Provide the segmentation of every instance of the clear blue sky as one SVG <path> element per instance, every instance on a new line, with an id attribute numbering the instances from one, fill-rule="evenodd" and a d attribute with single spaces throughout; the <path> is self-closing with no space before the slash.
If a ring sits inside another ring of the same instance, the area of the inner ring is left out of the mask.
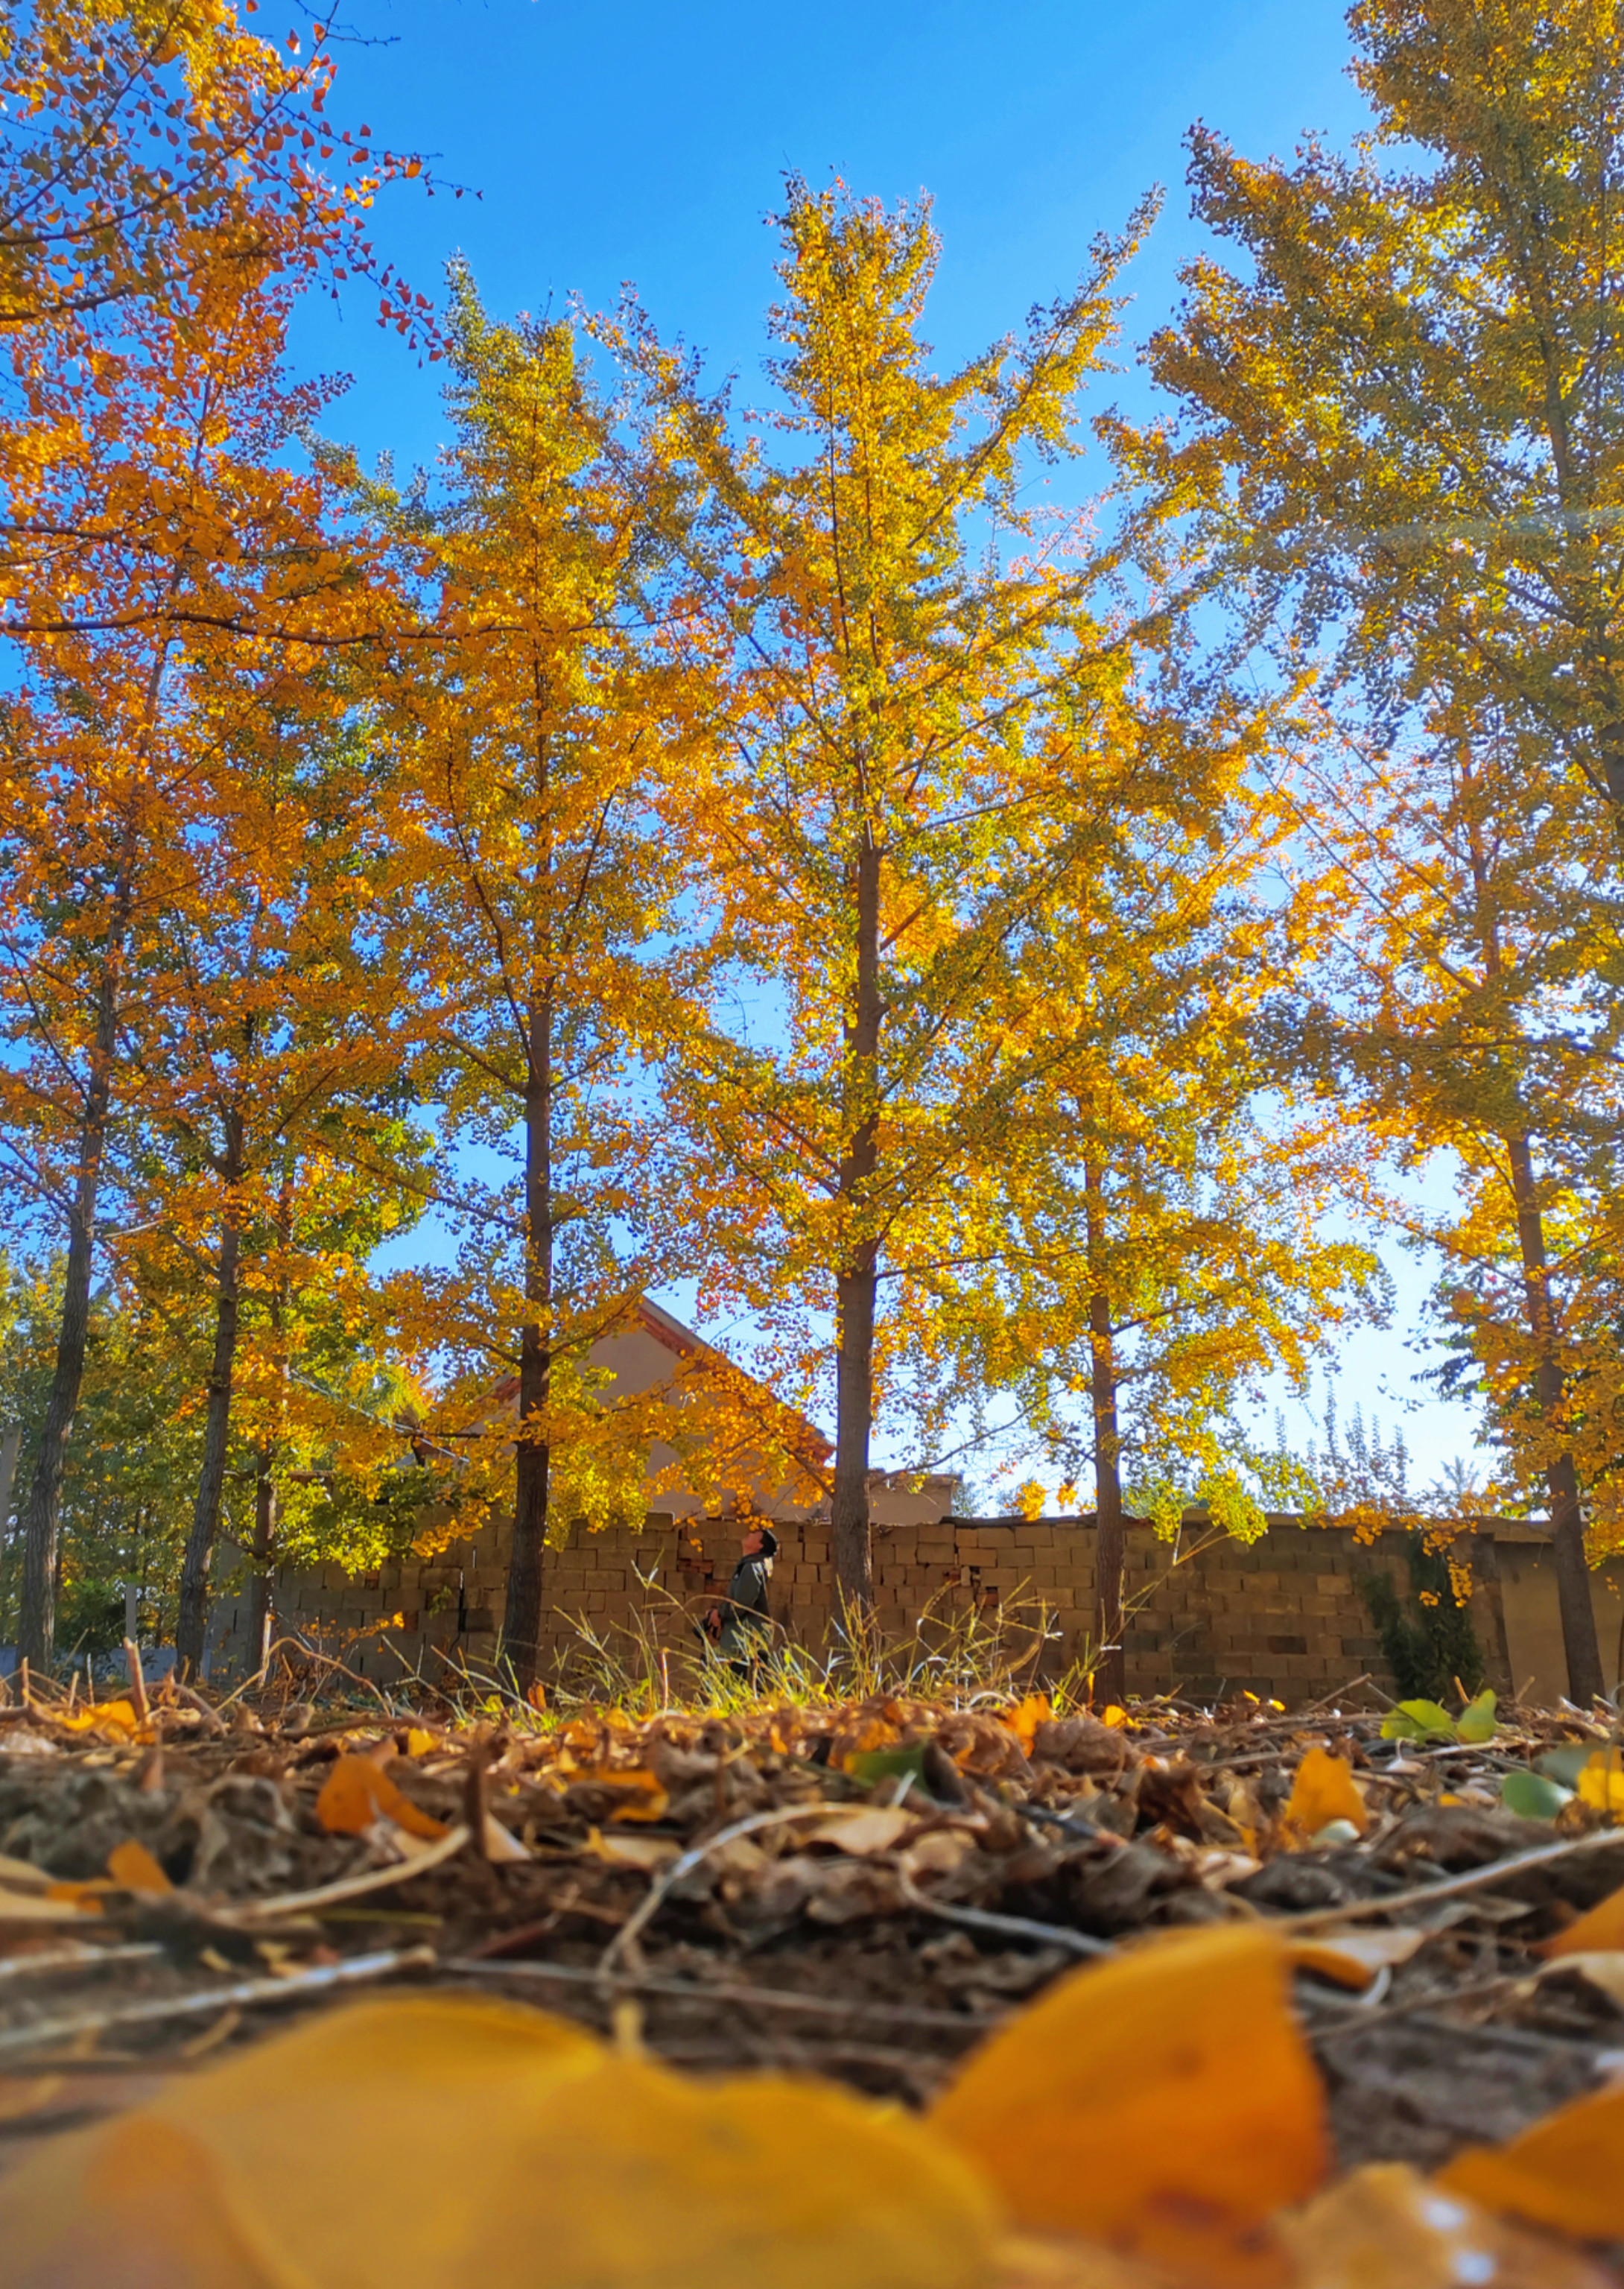
<path id="1" fill-rule="evenodd" d="M 379 206 L 375 242 L 422 292 L 436 293 L 450 254 L 466 254 L 493 314 L 561 307 L 572 292 L 601 307 L 633 281 L 661 331 L 700 347 L 713 374 L 736 371 L 744 403 L 760 395 L 760 317 L 773 291 L 771 213 L 788 170 L 890 199 L 932 192 L 944 251 L 928 325 L 944 363 L 953 363 L 1068 287 L 1086 267 L 1093 236 L 1117 229 L 1152 184 L 1166 190 L 1163 219 L 1131 275 L 1125 375 L 1101 388 L 1142 411 L 1148 403 L 1131 349 L 1174 307 L 1178 267 L 1200 243 L 1188 215 L 1183 135 L 1198 117 L 1252 155 L 1289 155 L 1307 131 L 1343 144 L 1363 122 L 1341 9 L 1329 0 L 1144 0 L 1133 6 L 1053 0 L 833 0 L 798 12 L 724 0 L 624 0 L 615 8 L 555 0 L 354 0 L 333 115 L 396 149 L 419 149 L 463 198 L 396 187 Z M 313 308 L 300 328 L 305 362 L 354 373 L 354 387 L 327 424 L 370 457 L 389 448 L 402 467 L 432 460 L 442 432 L 438 376 L 375 325 L 375 298 L 356 292 L 339 313 Z M 1388 1248 L 1400 1293 L 1400 1328 L 1350 1344 L 1341 1377 L 1343 1415 L 1357 1399 L 1393 1425 L 1397 1402 L 1413 1395 L 1399 1335 L 1413 1318 L 1427 1278 Z M 1404 1424 L 1423 1481 L 1471 1437 L 1461 1411 L 1427 1404 Z M 277 28 L 277 0 L 264 0 L 260 28 Z"/>

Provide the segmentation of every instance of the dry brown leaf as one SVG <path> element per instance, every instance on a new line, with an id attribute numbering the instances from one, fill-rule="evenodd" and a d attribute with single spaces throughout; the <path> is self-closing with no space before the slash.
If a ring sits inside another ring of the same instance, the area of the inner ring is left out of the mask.
<path id="1" fill-rule="evenodd" d="M 169 1894 L 174 1887 L 169 1877 L 149 1849 L 137 1839 L 130 1839 L 114 1848 L 107 1857 L 108 1876 L 122 1888 L 139 1893 Z"/>
<path id="2" fill-rule="evenodd" d="M 679 1856 L 681 1846 L 673 1838 L 617 1834 L 607 1837 L 596 1827 L 590 1828 L 583 1854 L 613 1864 L 627 1865 L 647 1871 L 655 1870 Z"/>
<path id="3" fill-rule="evenodd" d="M 1402 1965 L 1414 1954 L 1429 1935 L 1426 1930 L 1406 1927 L 1377 1929 L 1370 1928 L 1325 1932 L 1291 1940 L 1288 1946 L 1294 1967 L 1312 1971 L 1345 1987 L 1365 1990 L 1372 1984 L 1382 1968 Z"/>
<path id="4" fill-rule="evenodd" d="M 426 1840 L 439 1840 L 448 1833 L 446 1825 L 423 1812 L 406 1797 L 386 1771 L 363 1754 L 351 1753 L 338 1757 L 322 1786 L 316 1801 L 316 1814 L 323 1828 L 333 1833 L 363 1835 L 381 1814 L 410 1834 Z"/>
<path id="5" fill-rule="evenodd" d="M 1540 1974 L 1542 1979 L 1568 1972 L 1580 1976 L 1624 2010 L 1624 1949 L 1580 1952 L 1559 1957 L 1546 1965 Z"/>
<path id="6" fill-rule="evenodd" d="M 1469 2147 L 1437 2175 L 1437 2186 L 1500 2213 L 1585 2239 L 1624 2240 L 1624 2085 L 1586 2096 L 1550 2113 L 1502 2147 Z"/>
<path id="7" fill-rule="evenodd" d="M 931 2122 L 988 2171 L 1022 2228 L 1091 2237 L 1209 2289 L 1246 2289 L 1285 2279 L 1284 2259 L 1266 2224 L 1273 2211 L 1317 2189 L 1330 2160 L 1323 2091 L 1289 2007 L 1287 1953 L 1278 1937 L 1257 1925 L 1170 1934 L 1111 1963 L 1073 1973 L 983 2046 L 936 2103 Z"/>
<path id="8" fill-rule="evenodd" d="M 8 2289 L 46 2289 L 92 2279 L 106 2289 L 988 2289 L 993 2263 L 991 2205 L 972 2169 L 910 2118 L 833 2088 L 766 2077 L 705 2086 L 605 2047 L 568 2023 L 497 2003 L 434 1997 L 371 2003 L 323 2017 L 180 2082 L 140 2112 L 57 2141 L 0 2181 L 0 2233 Z M 433 2155 L 403 2188 L 402 2157 Z"/>
<path id="9" fill-rule="evenodd" d="M 855 1856 L 868 1856 L 890 1850 L 919 1824 L 919 1811 L 905 1806 L 857 1806 L 821 1814 L 804 1833 L 802 1844 L 827 1844 Z"/>
<path id="10" fill-rule="evenodd" d="M 484 1818 L 483 1831 L 486 1859 L 494 1863 L 500 1864 L 529 1861 L 533 1856 L 520 1838 L 487 1812 Z"/>
<path id="11" fill-rule="evenodd" d="M 1624 1886 L 1620 1886 L 1548 1940 L 1536 1944 L 1532 1951 L 1548 1958 L 1571 1954 L 1624 1949 Z"/>
<path id="12" fill-rule="evenodd" d="M 0 1891 L 0 1926 L 51 1923 L 74 1923 L 101 1912 L 100 1900 L 94 1896 L 84 1896 L 83 1887 L 73 1886 L 70 1896 L 55 1896 L 68 1887 L 52 1886 L 43 1894 Z"/>
<path id="13" fill-rule="evenodd" d="M 20 2077 L 0 2076 L 0 2124 L 20 2121 L 52 2103 L 66 2087 L 66 2078 L 60 2075 Z"/>
<path id="14" fill-rule="evenodd" d="M 1304 1752 L 1294 1776 L 1291 1794 L 1282 1816 L 1282 1829 L 1287 1842 L 1294 1846 L 1305 1844 L 1333 1821 L 1346 1820 L 1363 1836 L 1368 1825 L 1368 1815 L 1363 1797 L 1353 1780 L 1351 1765 L 1316 1744 Z"/>
<path id="15" fill-rule="evenodd" d="M 1579 2253 L 1509 2225 L 1468 2201 L 1439 2191 L 1407 2165 L 1386 2162 L 1358 2169 L 1278 2225 L 1298 2268 L 1294 2289 L 1466 2289 L 1466 2285 L 1493 2285 L 1493 2289 L 1608 2289 L 1608 2277 Z"/>

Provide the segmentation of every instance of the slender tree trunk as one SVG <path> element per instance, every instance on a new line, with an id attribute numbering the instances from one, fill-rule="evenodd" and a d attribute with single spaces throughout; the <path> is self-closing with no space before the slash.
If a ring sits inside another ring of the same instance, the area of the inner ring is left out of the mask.
<path id="1" fill-rule="evenodd" d="M 1582 1709 L 1605 1690 L 1586 1553 L 1580 1497 L 1572 1455 L 1564 1451 L 1551 1460 L 1547 1472 L 1553 1552 L 1570 1698 Z M 1565 1397 L 1563 1372 L 1556 1352 L 1556 1327 L 1542 1220 L 1530 1144 L 1524 1135 L 1506 1138 L 1522 1262 L 1527 1323 L 1537 1347 L 1536 1390 L 1541 1415 L 1551 1424 L 1560 1419 Z"/>
<path id="2" fill-rule="evenodd" d="M 278 1508 L 275 1469 L 286 1424 L 287 1364 L 283 1344 L 290 1292 L 288 1257 L 292 1229 L 292 1156 L 285 1151 L 279 1189 L 276 1229 L 283 1254 L 270 1290 L 269 1311 L 278 1392 L 275 1434 L 262 1439 L 256 1452 L 255 1521 L 251 1583 L 249 1659 L 253 1671 L 259 1667 L 275 1631 L 275 1576 L 277 1551 Z"/>
<path id="3" fill-rule="evenodd" d="M 233 1378 L 239 1320 L 240 1233 L 235 1189 L 242 1176 L 243 1137 L 240 1116 L 227 1115 L 226 1150 L 220 1168 L 224 1197 L 216 1286 L 216 1331 L 208 1389 L 203 1462 L 193 1517 L 182 1561 L 177 1632 L 177 1658 L 183 1673 L 200 1671 L 206 1632 L 208 1580 L 220 1511 L 228 1443 Z"/>
<path id="4" fill-rule="evenodd" d="M 1124 1612 L 1125 1532 L 1119 1465 L 1120 1448 L 1113 1333 L 1109 1296 L 1099 1281 L 1105 1240 L 1103 1191 L 1098 1162 L 1084 1157 L 1086 1232 L 1091 1267 L 1095 1276 L 1089 1304 L 1091 1380 L 1096 1493 L 1095 1622 L 1101 1650 L 1095 1669 L 1096 1695 L 1107 1703 L 1124 1703 L 1126 1698 Z"/>
<path id="5" fill-rule="evenodd" d="M 276 1554 L 277 1502 L 274 1469 L 274 1451 L 267 1442 L 257 1449 L 254 1537 L 252 1545 L 247 1660 L 251 1671 L 258 1669 L 274 1627 L 274 1574 Z"/>
<path id="6" fill-rule="evenodd" d="M 551 1450 L 546 1439 L 525 1436 L 526 1426 L 545 1416 L 551 1399 L 551 1318 L 553 1270 L 553 1007 L 549 991 L 535 998 L 529 1011 L 529 1068 L 525 1100 L 526 1298 L 534 1310 L 521 1330 L 519 1386 L 520 1435 L 516 1456 L 514 1534 L 505 1607 L 504 1643 L 519 1689 L 527 1692 L 536 1679 L 540 1650 L 543 1558 L 546 1539 Z"/>
<path id="7" fill-rule="evenodd" d="M 80 1126 L 78 1167 L 72 1209 L 57 1354 L 44 1420 L 22 1523 L 23 1557 L 19 1651 L 36 1670 L 48 1670 L 53 1653 L 60 1496 L 68 1448 L 82 1385 L 88 1328 L 97 1208 L 111 1099 L 111 1080 L 117 1032 L 119 963 L 131 898 L 128 872 L 119 888 L 99 985 L 91 1065 Z"/>
<path id="8" fill-rule="evenodd" d="M 13 1427 L 0 1434 L 0 1561 L 4 1560 L 10 1528 L 13 1490 L 21 1440 L 20 1428 Z"/>
<path id="9" fill-rule="evenodd" d="M 880 989 L 880 852 L 866 827 L 854 869 L 856 907 L 856 971 L 853 1008 L 846 1028 L 843 1107 L 849 1140 L 839 1172 L 840 1201 L 859 1232 L 837 1275 L 837 1438 L 832 1511 L 832 1532 L 836 1588 L 848 1606 L 866 1614 L 873 1604 L 872 1554 L 868 1481 L 873 1410 L 873 1356 L 878 1280 L 878 1241 L 860 1231 L 871 1207 L 869 1190 L 878 1162 L 878 1062 L 882 1011 Z"/>

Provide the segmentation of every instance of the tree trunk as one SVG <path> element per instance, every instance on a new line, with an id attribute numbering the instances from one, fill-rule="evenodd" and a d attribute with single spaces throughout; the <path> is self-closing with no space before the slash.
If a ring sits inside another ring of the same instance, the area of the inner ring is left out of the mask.
<path id="1" fill-rule="evenodd" d="M 256 1459 L 255 1519 L 251 1560 L 247 1661 L 251 1671 L 259 1671 L 274 1630 L 274 1573 L 276 1553 L 277 1506 L 273 1450 L 267 1443 L 259 1448 Z"/>
<path id="2" fill-rule="evenodd" d="M 78 1168 L 70 1222 L 57 1358 L 22 1527 L 23 1557 L 19 1641 L 20 1655 L 38 1671 L 48 1671 L 53 1652 L 60 1497 L 67 1449 L 78 1403 L 85 1358 L 98 1198 L 107 1125 L 118 1011 L 117 973 L 129 905 L 128 881 L 121 885 L 98 990 L 95 1036 L 80 1129 Z"/>
<path id="3" fill-rule="evenodd" d="M 1120 1444 L 1110 1297 L 1097 1283 L 1089 1295 L 1091 1384 L 1096 1492 L 1095 1621 L 1100 1648 L 1095 1667 L 1095 1695 L 1107 1703 L 1123 1703 L 1126 1700 L 1124 1609 L 1125 1536 L 1119 1465 Z M 1097 1162 L 1085 1155 L 1085 1216 L 1091 1272 L 1103 1267 L 1105 1233 L 1103 1184 Z"/>
<path id="4" fill-rule="evenodd" d="M 0 1561 L 4 1558 L 10 1528 L 13 1487 L 22 1435 L 19 1428 L 13 1427 L 0 1435 Z"/>
<path id="5" fill-rule="evenodd" d="M 872 1550 L 868 1486 L 873 1408 L 873 1359 L 878 1279 L 878 1240 L 861 1228 L 872 1208 L 868 1194 L 878 1160 L 878 1063 L 881 1018 L 879 952 L 880 859 L 871 829 L 865 827 L 854 869 L 856 913 L 856 968 L 852 1009 L 846 1026 L 842 1106 L 848 1139 L 839 1171 L 839 1195 L 849 1227 L 858 1227 L 837 1276 L 837 1434 L 831 1533 L 837 1592 L 848 1608 L 867 1615 L 873 1604 Z"/>
<path id="6" fill-rule="evenodd" d="M 519 1691 L 527 1693 L 536 1679 L 540 1650 L 543 1560 L 546 1535 L 550 1474 L 550 1447 L 546 1438 L 526 1436 L 526 1426 L 545 1418 L 550 1400 L 553 1245 L 552 1189 L 553 1011 L 550 991 L 533 1001 L 529 1014 L 529 1065 L 525 1099 L 526 1298 L 535 1310 L 521 1330 L 518 1403 L 521 1431 L 516 1452 L 514 1531 L 504 1615 L 504 1645 Z"/>
<path id="7" fill-rule="evenodd" d="M 1565 1451 L 1553 1459 L 1547 1470 L 1553 1553 L 1570 1698 L 1582 1710 L 1604 1690 L 1577 1476 L 1572 1454 Z M 1506 1138 L 1523 1267 L 1527 1322 L 1537 1348 L 1536 1391 L 1542 1416 L 1553 1423 L 1560 1419 L 1565 1396 L 1563 1374 L 1555 1349 L 1556 1326 L 1540 1208 L 1529 1140 L 1521 1135 Z"/>
<path id="8" fill-rule="evenodd" d="M 216 1334 L 208 1388 L 203 1465 L 181 1569 L 176 1654 L 182 1674 L 200 1672 L 206 1633 L 208 1579 L 221 1505 L 229 1433 L 233 1377 L 238 1328 L 240 1234 L 235 1189 L 242 1174 L 242 1129 L 239 1116 L 227 1116 L 226 1150 L 220 1172 L 225 1192 L 216 1283 Z"/>

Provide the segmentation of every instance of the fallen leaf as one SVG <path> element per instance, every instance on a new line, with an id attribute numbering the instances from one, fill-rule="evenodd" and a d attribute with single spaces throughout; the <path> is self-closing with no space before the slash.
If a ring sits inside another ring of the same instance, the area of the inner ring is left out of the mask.
<path id="1" fill-rule="evenodd" d="M 1548 1958 L 1570 1954 L 1624 1949 L 1624 1886 L 1620 1886 L 1551 1937 L 1534 1945 L 1532 1951 Z"/>
<path id="2" fill-rule="evenodd" d="M 1607 2289 L 1608 2277 L 1580 2253 L 1507 2224 L 1467 2200 L 1440 2192 L 1405 2163 L 1381 2163 L 1359 2168 L 1278 2225 L 1298 2268 L 1294 2289 L 1463 2289 L 1469 2284 L 1494 2285 L 1494 2289 Z"/>
<path id="3" fill-rule="evenodd" d="M 915 2121 L 837 2088 L 764 2076 L 714 2084 L 693 2083 L 540 2014 L 465 1997 L 384 2000 L 328 2014 L 184 2078 L 139 2111 L 52 2141 L 0 2180 L 0 2234 L 8 2289 L 94 2280 L 107 2289 L 159 2281 L 187 2289 L 989 2289 L 993 2255 L 992 2206 L 972 2169 Z M 434 2165 L 403 2179 L 402 2157 L 430 2152 Z"/>
<path id="4" fill-rule="evenodd" d="M 1098 2244 L 1081 2243 L 1071 2237 L 1007 2235 L 998 2245 L 994 2289 L 1166 2289 L 1166 2277 Z"/>
<path id="5" fill-rule="evenodd" d="M 137 1840 L 131 1839 L 115 1847 L 107 1858 L 108 1874 L 120 1887 L 139 1893 L 168 1894 L 174 1888 L 169 1876 L 147 1847 Z"/>
<path id="6" fill-rule="evenodd" d="M 1128 1721 L 1128 1711 L 1119 1704 L 1109 1703 L 1101 1713 L 1100 1721 L 1109 1727 L 1126 1727 Z"/>
<path id="7" fill-rule="evenodd" d="M 1501 1794 L 1504 1807 L 1517 1816 L 1531 1820 L 1554 1821 L 1564 1806 L 1572 1800 L 1572 1791 L 1544 1773 L 1524 1770 L 1506 1774 L 1501 1781 Z"/>
<path id="8" fill-rule="evenodd" d="M 1308 1842 L 1333 1822 L 1346 1821 L 1361 1836 L 1369 1824 L 1363 1796 L 1353 1781 L 1351 1765 L 1318 1745 L 1309 1748 L 1299 1763 L 1281 1822 L 1288 1839 L 1295 1846 Z"/>
<path id="9" fill-rule="evenodd" d="M 1368 1989 L 1381 1969 L 1407 1962 L 1429 1935 L 1426 1930 L 1405 1927 L 1325 1932 L 1311 1937 L 1294 1938 L 1288 1944 L 1294 1967 L 1315 1972 L 1343 1987 Z"/>
<path id="10" fill-rule="evenodd" d="M 492 1863 L 501 1864 L 529 1861 L 533 1856 L 520 1838 L 487 1812 L 484 1820 L 483 1831 L 486 1858 Z"/>
<path id="11" fill-rule="evenodd" d="M 951 2083 L 929 2116 L 934 2126 L 987 2170 L 1022 2229 L 1078 2233 L 1214 2289 L 1245 2289 L 1285 2279 L 1284 2258 L 1266 2228 L 1273 2211 L 1316 2189 L 1331 2156 L 1322 2088 L 1289 2006 L 1287 1951 L 1262 1926 L 1215 1926 L 1163 1936 L 1111 1962 L 1075 1972 L 989 2040 Z"/>
<path id="12" fill-rule="evenodd" d="M 409 1729 L 407 1736 L 407 1753 L 410 1758 L 418 1759 L 434 1753 L 440 1744 L 437 1735 L 416 1727 Z"/>
<path id="13" fill-rule="evenodd" d="M 669 1792 L 653 1772 L 645 1768 L 604 1767 L 579 1773 L 576 1784 L 605 1788 L 622 1794 L 622 1801 L 614 1805 L 608 1816 L 616 1821 L 655 1821 L 664 1817 L 669 1805 Z"/>
<path id="14" fill-rule="evenodd" d="M 1400 1703 L 1384 1719 L 1381 1728 L 1381 1738 L 1421 1742 L 1436 1739 L 1454 1740 L 1457 1736 L 1456 1721 L 1437 1703 L 1424 1698 Z"/>
<path id="15" fill-rule="evenodd" d="M 1013 1708 L 1004 1713 L 1003 1721 L 1020 1741 L 1023 1751 L 1030 1758 L 1038 1726 L 1053 1720 L 1055 1713 L 1048 1696 L 1040 1695 L 1028 1695 Z"/>
<path id="16" fill-rule="evenodd" d="M 1469 2147 L 1450 2162 L 1436 2179 L 1438 2187 L 1482 2204 L 1485 2208 L 1588 2240 L 1624 2240 L 1624 2086 L 1615 2086 L 1576 2101 L 1540 2118 L 1532 2127 L 1500 2148 Z"/>
<path id="17" fill-rule="evenodd" d="M 128 1740 L 151 1739 L 151 1731 L 130 1700 L 122 1698 L 92 1705 L 72 1712 L 51 1712 L 52 1723 L 75 1733 L 97 1732 Z"/>
<path id="18" fill-rule="evenodd" d="M 679 1856 L 681 1846 L 672 1838 L 617 1834 L 606 1838 L 598 1828 L 592 1827 L 583 1854 L 608 1862 L 634 1867 L 648 1871 L 657 1870 Z"/>
<path id="19" fill-rule="evenodd" d="M 1485 1743 L 1493 1738 L 1497 1730 L 1497 1697 L 1493 1689 L 1485 1688 L 1469 1702 L 1456 1725 L 1457 1736 L 1462 1743 Z"/>
<path id="20" fill-rule="evenodd" d="M 1597 1751 L 1588 1759 L 1576 1781 L 1575 1791 L 1580 1801 L 1613 1817 L 1624 1814 L 1624 1759 L 1617 1749 Z"/>
<path id="21" fill-rule="evenodd" d="M 848 1811 L 840 1809 L 820 1815 L 803 1835 L 802 1844 L 827 1844 L 850 1854 L 864 1856 L 893 1849 L 920 1822 L 918 1811 L 909 1806 L 856 1806 Z"/>
<path id="22" fill-rule="evenodd" d="M 432 1841 L 445 1837 L 447 1827 L 412 1804 L 386 1771 L 363 1754 L 353 1753 L 341 1756 L 334 1764 L 318 1796 L 314 1810 L 322 1827 L 331 1833 L 364 1834 L 380 1815 L 391 1820 L 410 1835 Z"/>
<path id="23" fill-rule="evenodd" d="M 1542 1966 L 1541 1978 L 1566 1972 L 1576 1974 L 1624 2010 L 1624 1950 L 1602 1950 L 1564 1953 Z"/>

